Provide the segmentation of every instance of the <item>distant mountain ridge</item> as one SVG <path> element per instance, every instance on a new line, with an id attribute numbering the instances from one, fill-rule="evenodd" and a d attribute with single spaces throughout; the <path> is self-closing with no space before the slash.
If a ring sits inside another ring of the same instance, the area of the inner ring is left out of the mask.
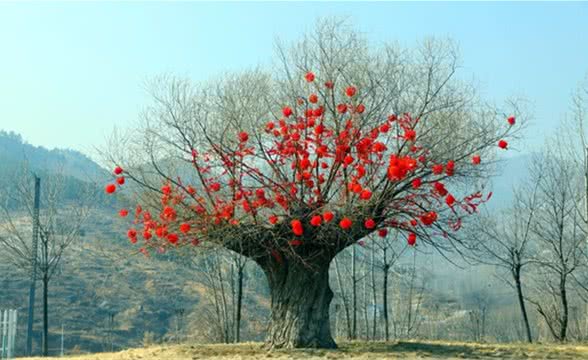
<path id="1" fill-rule="evenodd" d="M 65 149 L 57 149 L 49 150 L 41 146 L 35 146 L 26 142 L 20 134 L 0 130 L 0 172 L 13 171 L 25 163 L 33 170 L 50 172 L 61 171 L 68 176 L 84 181 L 92 180 L 96 181 L 106 177 L 109 173 L 84 154 L 75 150 Z"/>

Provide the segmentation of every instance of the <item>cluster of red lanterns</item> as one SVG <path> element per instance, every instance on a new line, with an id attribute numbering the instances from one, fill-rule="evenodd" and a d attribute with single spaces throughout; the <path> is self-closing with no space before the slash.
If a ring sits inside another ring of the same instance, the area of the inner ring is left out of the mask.
<path id="1" fill-rule="evenodd" d="M 213 159 L 211 153 L 199 153 L 192 151 L 194 167 L 204 179 L 203 194 L 199 194 L 191 184 L 172 187 L 166 183 L 162 188 L 162 210 L 158 219 L 153 219 L 149 212 L 137 213 L 135 221 L 144 223 L 143 238 L 147 241 L 154 235 L 174 245 L 180 241 L 180 237 L 206 231 L 208 224 L 219 225 L 225 222 L 236 225 L 241 221 L 237 216 L 242 211 L 243 216 L 257 216 L 262 209 L 271 213 L 266 217 L 271 225 L 276 225 L 288 215 L 281 215 L 274 209 L 288 210 L 293 202 L 304 201 L 313 207 L 326 205 L 325 196 L 334 179 L 347 190 L 344 196 L 369 203 L 375 196 L 373 169 L 384 165 L 387 181 L 397 183 L 409 178 L 420 169 L 427 169 L 440 179 L 423 183 L 422 177 L 412 178 L 409 185 L 415 194 L 409 196 L 431 196 L 442 201 L 455 212 L 454 206 L 461 204 L 439 180 L 445 176 L 455 176 L 456 162 L 452 160 L 442 163 L 429 164 L 428 153 L 416 145 L 418 135 L 416 127 L 420 119 L 414 119 L 408 114 L 388 116 L 384 122 L 367 131 L 357 126 L 357 119 L 365 113 L 365 105 L 357 102 L 359 92 L 357 86 L 349 85 L 343 91 L 345 101 L 336 105 L 336 112 L 341 119 L 344 128 L 338 129 L 330 128 L 325 121 L 325 111 L 316 92 L 310 93 L 306 102 L 300 97 L 296 107 L 284 106 L 281 110 L 282 117 L 265 125 L 265 132 L 273 136 L 273 146 L 263 150 L 269 166 L 291 166 L 295 181 L 278 184 L 261 183 L 261 187 L 253 189 L 244 185 L 243 177 L 260 174 L 260 170 L 249 165 L 241 167 L 243 172 L 224 180 L 219 176 L 209 175 Z M 403 223 L 392 220 L 357 219 L 365 229 L 376 231 L 382 237 L 387 236 L 389 227 L 405 230 L 419 225 L 430 226 L 439 218 L 435 211 L 415 211 L 415 218 Z M 256 154 L 247 131 L 237 133 L 238 149 L 223 153 L 220 160 L 226 177 L 239 164 L 246 164 L 245 159 Z M 167 228 L 177 221 L 178 216 L 174 206 L 184 202 L 187 196 L 196 203 L 190 207 L 203 220 L 180 223 L 177 229 L 178 233 L 169 232 Z M 392 154 L 386 159 L 383 155 L 388 148 L 385 141 L 378 141 L 380 134 L 388 134 L 393 126 L 397 127 L 397 139 L 403 142 L 409 150 L 406 154 Z M 335 215 L 331 210 L 307 218 L 309 226 L 320 227 L 334 220 Z M 105 193 L 112 194 L 125 183 L 122 167 L 114 168 L 115 182 L 106 186 Z M 291 232 L 297 237 L 305 236 L 303 220 L 293 218 L 290 222 Z M 342 213 L 337 227 L 345 231 L 352 229 L 355 221 Z M 303 76 L 308 83 L 314 83 L 318 77 L 312 72 L 308 72 Z M 406 240 L 411 246 L 416 244 L 417 235 L 411 231 Z M 127 234 L 133 243 L 137 241 L 137 230 L 131 229 Z M 471 156 L 471 165 L 481 164 L 481 156 L 476 154 Z M 507 149 L 508 143 L 502 139 L 498 141 L 498 148 Z M 302 241 L 297 238 L 288 242 L 292 246 L 302 245 Z M 332 80 L 323 84 L 329 90 L 335 89 Z M 508 116 L 507 121 L 512 127 L 516 122 L 514 116 Z M 125 208 L 119 211 L 120 217 L 127 217 L 129 213 Z M 420 190 L 423 186 L 430 187 L 430 192 Z M 230 188 L 232 193 L 229 199 L 225 194 Z M 214 199 L 212 205 L 207 199 Z M 200 242 L 193 239 L 192 244 Z"/>

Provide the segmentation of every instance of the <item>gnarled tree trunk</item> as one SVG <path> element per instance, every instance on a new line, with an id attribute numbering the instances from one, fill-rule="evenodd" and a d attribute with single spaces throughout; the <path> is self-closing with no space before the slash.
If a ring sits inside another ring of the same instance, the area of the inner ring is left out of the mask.
<path id="1" fill-rule="evenodd" d="M 298 258 L 283 258 L 279 257 L 265 264 L 261 264 L 268 278 L 271 297 L 271 319 L 266 342 L 266 346 L 271 349 L 286 348 L 336 348 L 336 344 L 331 334 L 329 316 L 329 307 L 334 294 L 329 285 L 329 266 L 331 258 L 325 259 L 315 259 L 311 262 L 303 262 Z"/>

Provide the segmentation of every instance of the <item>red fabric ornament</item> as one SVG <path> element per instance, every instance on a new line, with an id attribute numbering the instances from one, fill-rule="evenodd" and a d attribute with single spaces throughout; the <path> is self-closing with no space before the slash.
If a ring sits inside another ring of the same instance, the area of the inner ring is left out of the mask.
<path id="1" fill-rule="evenodd" d="M 445 199 L 446 204 L 451 207 L 453 206 L 456 200 L 452 194 L 448 194 Z"/>
<path id="2" fill-rule="evenodd" d="M 137 233 L 138 232 L 134 229 L 132 228 L 128 230 L 127 235 L 130 239 L 136 239 Z"/>
<path id="3" fill-rule="evenodd" d="M 437 219 L 437 213 L 433 211 L 429 211 L 431 212 L 426 213 L 420 217 L 421 222 L 426 226 L 431 226 Z"/>
<path id="4" fill-rule="evenodd" d="M 453 176 L 454 174 L 455 167 L 455 163 L 453 160 L 449 160 L 446 165 L 446 175 L 449 176 Z"/>
<path id="5" fill-rule="evenodd" d="M 446 196 L 448 193 L 443 183 L 437 182 L 436 181 L 433 185 L 435 190 L 438 194 L 442 196 Z"/>
<path id="6" fill-rule="evenodd" d="M 178 242 L 179 238 L 177 234 L 173 233 L 171 233 L 167 235 L 167 241 L 174 245 Z"/>
<path id="7" fill-rule="evenodd" d="M 403 137 L 404 137 L 405 140 L 408 141 L 414 142 L 416 139 L 416 131 L 411 129 L 406 129 Z"/>
<path id="8" fill-rule="evenodd" d="M 311 225 L 316 227 L 321 225 L 322 221 L 322 217 L 320 215 L 316 215 L 311 218 L 310 223 Z"/>
<path id="9" fill-rule="evenodd" d="M 414 246 L 416 243 L 417 238 L 416 234 L 412 233 L 411 233 L 408 235 L 407 242 L 409 246 Z"/>
<path id="10" fill-rule="evenodd" d="M 106 184 L 105 191 L 106 193 L 111 194 L 115 192 L 116 190 L 116 186 L 113 184 L 108 184 L 107 186 Z"/>
<path id="11" fill-rule="evenodd" d="M 372 196 L 372 192 L 370 190 L 364 189 L 360 194 L 360 198 L 363 200 L 369 200 L 371 197 Z"/>
<path id="12" fill-rule="evenodd" d="M 186 223 L 182 223 L 179 228 L 181 232 L 185 234 L 189 232 L 191 229 L 191 228 L 190 224 Z"/>
<path id="13" fill-rule="evenodd" d="M 301 221 L 296 219 L 291 221 L 291 225 L 293 233 L 297 236 L 302 236 L 304 231 L 303 230 L 302 222 Z"/>
<path id="14" fill-rule="evenodd" d="M 307 72 L 305 76 L 306 81 L 309 82 L 313 82 L 315 79 L 315 74 L 312 72 Z"/>
<path id="15" fill-rule="evenodd" d="M 273 225 L 275 225 L 278 221 L 278 217 L 275 215 L 270 215 L 269 218 L 269 222 Z"/>
<path id="16" fill-rule="evenodd" d="M 323 218 L 325 222 L 329 222 L 333 220 L 334 219 L 334 215 L 331 211 L 327 211 L 323 213 Z"/>
<path id="17" fill-rule="evenodd" d="M 239 138 L 240 142 L 244 142 L 243 143 L 248 141 L 249 137 L 248 133 L 246 132 L 240 132 L 239 134 Z"/>
<path id="18" fill-rule="evenodd" d="M 353 97 L 356 93 L 357 89 L 353 86 L 348 86 L 350 87 L 347 87 L 345 92 L 348 97 Z"/>
<path id="19" fill-rule="evenodd" d="M 353 163 L 355 159 L 350 155 L 346 155 L 344 159 L 344 165 L 347 166 Z"/>
<path id="20" fill-rule="evenodd" d="M 347 230 L 352 227 L 352 222 L 349 218 L 345 217 L 340 221 L 340 223 L 339 224 L 342 229 Z"/>
<path id="21" fill-rule="evenodd" d="M 374 220 L 370 218 L 371 219 L 367 219 L 364 224 L 365 228 L 369 229 L 373 229 L 376 225 L 375 221 Z"/>

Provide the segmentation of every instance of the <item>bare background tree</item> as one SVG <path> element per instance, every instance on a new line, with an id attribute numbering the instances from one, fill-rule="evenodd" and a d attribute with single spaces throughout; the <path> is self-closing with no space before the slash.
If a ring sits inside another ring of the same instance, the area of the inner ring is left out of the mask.
<path id="1" fill-rule="evenodd" d="M 39 246 L 37 255 L 32 252 L 32 233 L 34 210 L 34 177 L 29 169 L 25 165 L 15 177 L 11 187 L 0 192 L 0 209 L 2 216 L 0 223 L 0 246 L 3 252 L 9 254 L 8 258 L 17 270 L 28 274 L 32 273 L 32 259 L 36 256 L 37 276 L 42 283 L 43 315 L 43 325 L 42 352 L 44 356 L 48 356 L 49 312 L 48 298 L 49 284 L 51 280 L 59 270 L 64 255 L 70 246 L 83 235 L 83 227 L 90 215 L 92 200 L 91 185 L 76 189 L 73 194 L 67 186 L 64 176 L 58 172 L 42 177 L 41 206 L 39 217 Z"/>

